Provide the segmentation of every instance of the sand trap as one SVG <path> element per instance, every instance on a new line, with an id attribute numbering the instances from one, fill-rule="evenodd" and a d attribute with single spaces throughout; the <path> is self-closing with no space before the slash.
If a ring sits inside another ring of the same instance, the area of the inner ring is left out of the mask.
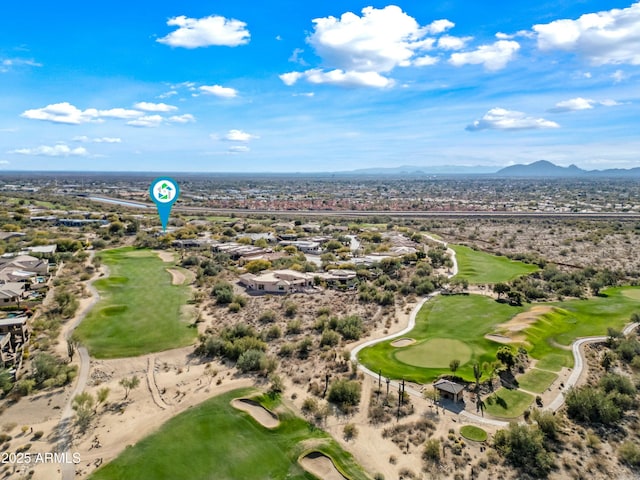
<path id="1" fill-rule="evenodd" d="M 167 269 L 167 271 L 171 274 L 172 278 L 172 285 L 180 285 L 184 284 L 185 280 L 185 276 L 183 273 L 176 269 Z"/>
<path id="2" fill-rule="evenodd" d="M 300 465 L 307 471 L 315 476 L 324 480 L 348 480 L 348 478 L 341 474 L 335 466 L 331 458 L 318 451 L 312 451 L 299 460 Z"/>
<path id="3" fill-rule="evenodd" d="M 155 252 L 160 258 L 163 262 L 174 262 L 175 260 L 174 254 L 170 252 L 160 250 L 156 250 Z"/>
<path id="4" fill-rule="evenodd" d="M 498 331 L 502 330 L 510 332 L 518 332 L 523 330 L 538 320 L 540 316 L 549 313 L 553 311 L 553 307 L 545 305 L 533 306 L 530 310 L 520 313 L 507 322 L 497 325 L 496 328 Z"/>
<path id="5" fill-rule="evenodd" d="M 416 340 L 411 338 L 402 338 L 392 341 L 390 346 L 397 347 L 404 347 L 412 344 L 416 342 Z"/>
<path id="6" fill-rule="evenodd" d="M 275 428 L 280 424 L 277 415 L 253 400 L 244 398 L 240 398 L 232 400 L 231 405 L 235 408 L 250 414 L 256 421 L 266 428 Z"/>
<path id="7" fill-rule="evenodd" d="M 497 334 L 488 334 L 484 336 L 487 339 L 495 342 L 504 344 L 519 343 L 525 339 L 520 336 L 515 335 L 513 336 L 508 336 Z"/>

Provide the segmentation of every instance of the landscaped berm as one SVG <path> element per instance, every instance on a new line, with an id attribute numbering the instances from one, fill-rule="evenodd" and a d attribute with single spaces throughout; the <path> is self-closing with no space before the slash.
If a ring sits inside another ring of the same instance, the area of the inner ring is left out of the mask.
<path id="1" fill-rule="evenodd" d="M 171 419 L 155 433 L 132 447 L 128 448 L 116 459 L 98 470 L 91 476 L 89 480 L 148 480 L 177 479 L 202 480 L 206 479 L 227 480 L 312 480 L 316 478 L 335 478 L 351 480 L 365 480 L 369 478 L 348 453 L 324 432 L 292 414 L 281 406 L 279 401 L 267 397 L 252 397 L 252 405 L 262 404 L 268 411 L 277 411 L 279 423 L 275 428 L 266 428 L 248 412 L 234 408 L 232 399 L 247 397 L 251 390 L 236 390 L 211 399 Z M 316 472 L 328 471 L 333 477 L 315 477 L 307 469 Z M 309 444 L 313 444 L 313 449 L 309 452 Z"/>
<path id="2" fill-rule="evenodd" d="M 102 298 L 93 308 L 74 333 L 78 340 L 87 347 L 91 355 L 97 358 L 112 358 L 136 356 L 189 345 L 196 337 L 196 329 L 189 326 L 190 319 L 185 313 L 185 306 L 190 296 L 188 285 L 172 285 L 172 276 L 167 270 L 168 264 L 164 262 L 152 251 L 126 248 L 103 251 L 99 255 L 103 263 L 108 267 L 109 276 L 93 283 Z"/>

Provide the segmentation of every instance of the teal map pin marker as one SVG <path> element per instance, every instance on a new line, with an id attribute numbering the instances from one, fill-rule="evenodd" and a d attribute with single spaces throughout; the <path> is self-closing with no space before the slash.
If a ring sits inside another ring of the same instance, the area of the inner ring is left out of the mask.
<path id="1" fill-rule="evenodd" d="M 166 227 L 168 222 L 172 206 L 179 196 L 180 190 L 176 181 L 168 177 L 159 177 L 152 182 L 149 190 L 151 198 L 156 205 L 161 222 L 163 231 L 166 231 Z"/>

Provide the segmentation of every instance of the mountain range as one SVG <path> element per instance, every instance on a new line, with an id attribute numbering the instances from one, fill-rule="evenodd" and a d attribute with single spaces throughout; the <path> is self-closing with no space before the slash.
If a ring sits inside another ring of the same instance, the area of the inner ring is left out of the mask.
<path id="1" fill-rule="evenodd" d="M 633 178 L 640 177 L 640 167 L 628 169 L 621 169 L 585 170 L 573 164 L 567 167 L 559 166 L 545 160 L 540 160 L 529 164 L 518 164 L 499 169 L 487 166 L 419 166 L 379 167 L 360 169 L 334 173 L 349 175 L 385 175 L 402 176 L 413 175 L 417 176 L 430 175 L 480 175 L 488 177 L 540 178 Z"/>

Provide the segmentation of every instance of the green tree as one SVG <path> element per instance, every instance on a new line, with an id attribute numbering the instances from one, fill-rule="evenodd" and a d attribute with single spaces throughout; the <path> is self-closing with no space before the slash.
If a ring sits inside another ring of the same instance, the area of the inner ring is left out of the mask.
<path id="1" fill-rule="evenodd" d="M 255 274 L 261 271 L 268 270 L 273 265 L 267 260 L 262 259 L 258 259 L 249 262 L 244 265 L 244 268 L 249 272 Z"/>
<path id="2" fill-rule="evenodd" d="M 95 400 L 91 394 L 87 392 L 82 392 L 74 397 L 72 407 L 76 412 L 76 422 L 81 432 L 85 432 L 89 425 L 93 412 L 93 407 Z"/>
<path id="3" fill-rule="evenodd" d="M 100 388 L 97 393 L 96 400 L 96 410 L 101 405 L 105 403 L 109 395 L 110 391 L 109 387 L 104 387 Z"/>
<path id="4" fill-rule="evenodd" d="M 502 346 L 497 350 L 496 357 L 499 361 L 509 369 L 511 369 L 515 364 L 516 358 L 514 353 L 510 347 L 506 346 Z"/>
<path id="5" fill-rule="evenodd" d="M 458 369 L 460 365 L 460 360 L 458 359 L 454 359 L 450 361 L 449 367 L 452 372 L 452 373 L 456 374 L 455 373 Z"/>
<path id="6" fill-rule="evenodd" d="M 140 382 L 139 378 L 135 375 L 127 379 L 126 377 L 120 380 L 119 384 L 124 388 L 125 392 L 124 400 L 127 400 L 130 391 L 138 387 Z"/>
<path id="7" fill-rule="evenodd" d="M 505 283 L 498 283 L 493 286 L 493 292 L 497 294 L 498 295 L 498 299 L 500 299 L 502 295 L 507 294 L 511 289 L 509 285 Z"/>

